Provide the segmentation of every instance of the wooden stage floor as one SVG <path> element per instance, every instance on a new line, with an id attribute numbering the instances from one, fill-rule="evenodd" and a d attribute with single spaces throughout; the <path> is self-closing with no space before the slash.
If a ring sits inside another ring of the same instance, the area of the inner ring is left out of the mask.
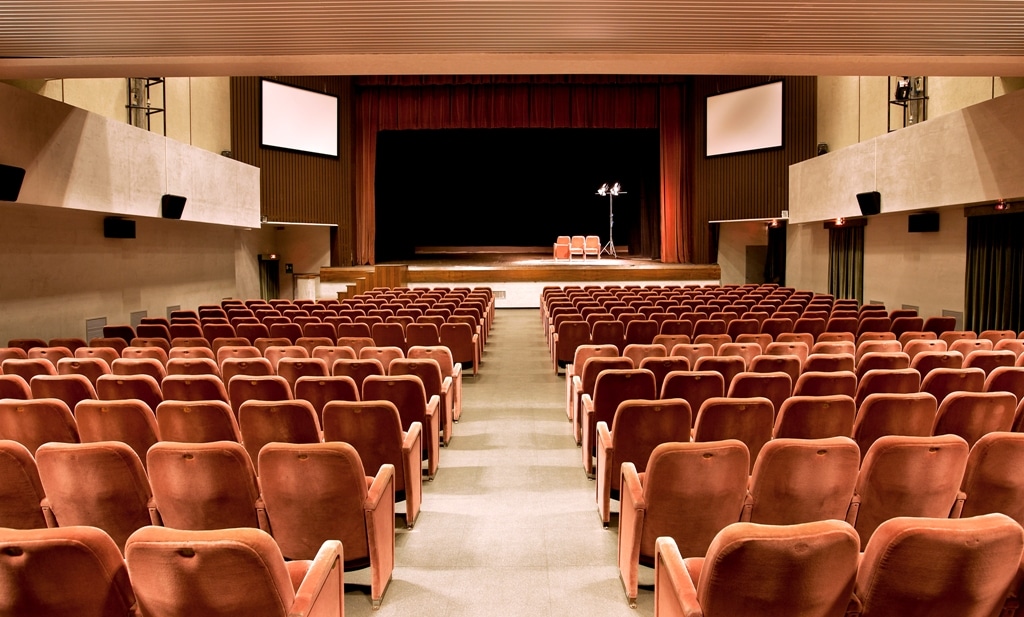
<path id="1" fill-rule="evenodd" d="M 689 284 L 705 285 L 719 283 L 721 271 L 719 265 L 665 264 L 651 259 L 617 258 L 554 260 L 549 249 L 543 253 L 535 251 L 473 251 L 420 255 L 410 261 L 381 263 L 374 266 L 343 268 L 322 268 L 320 272 L 321 297 L 332 297 L 336 291 L 360 277 L 376 277 L 375 284 L 381 286 L 490 286 L 496 291 L 497 306 L 524 307 L 537 305 L 540 290 L 547 285 L 598 284 L 640 284 L 644 285 Z"/>

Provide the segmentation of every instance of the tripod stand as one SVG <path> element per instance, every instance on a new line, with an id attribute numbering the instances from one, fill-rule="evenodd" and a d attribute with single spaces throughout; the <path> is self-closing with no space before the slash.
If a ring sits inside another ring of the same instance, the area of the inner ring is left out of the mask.
<path id="1" fill-rule="evenodd" d="M 617 181 L 610 189 L 607 183 L 603 184 L 598 190 L 596 194 L 603 196 L 607 194 L 609 198 L 609 234 L 607 243 L 603 246 L 599 255 L 607 254 L 614 258 L 617 258 L 613 237 L 614 219 L 613 200 L 615 196 L 626 193 L 621 188 Z"/>

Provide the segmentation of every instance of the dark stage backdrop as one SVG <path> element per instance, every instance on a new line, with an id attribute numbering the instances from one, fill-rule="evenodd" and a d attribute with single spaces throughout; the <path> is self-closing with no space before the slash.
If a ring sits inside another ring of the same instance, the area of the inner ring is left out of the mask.
<path id="1" fill-rule="evenodd" d="M 377 261 L 409 260 L 418 247 L 550 247 L 557 235 L 599 235 L 603 244 L 607 242 L 609 229 L 609 199 L 595 194 L 601 184 L 619 182 L 627 193 L 614 199 L 614 240 L 617 247 L 629 247 L 631 256 L 659 256 L 659 133 L 654 129 L 443 129 L 382 131 L 378 134 L 376 172 L 376 224 L 379 229 L 389 229 L 389 234 L 378 234 L 375 249 Z"/>

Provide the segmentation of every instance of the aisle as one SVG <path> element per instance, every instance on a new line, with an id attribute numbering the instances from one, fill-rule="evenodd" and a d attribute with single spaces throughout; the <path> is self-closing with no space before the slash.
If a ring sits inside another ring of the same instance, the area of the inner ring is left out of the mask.
<path id="1" fill-rule="evenodd" d="M 641 590 L 638 610 L 628 609 L 616 566 L 616 530 L 601 527 L 594 500 L 595 483 L 586 480 L 563 408 L 564 380 L 551 371 L 536 309 L 499 309 L 479 377 L 465 379 L 464 412 L 450 447 L 441 450 L 440 469 L 434 482 L 424 484 L 423 510 L 414 530 L 397 529 L 396 570 L 380 611 L 371 612 L 368 595 L 357 589 L 346 593 L 346 615 L 414 616 L 421 617 L 498 615 L 623 616 L 647 617 L 653 614 L 652 592 Z M 346 582 L 368 583 L 368 571 L 346 573 Z M 649 582 L 653 577 L 642 570 L 641 583 Z"/>

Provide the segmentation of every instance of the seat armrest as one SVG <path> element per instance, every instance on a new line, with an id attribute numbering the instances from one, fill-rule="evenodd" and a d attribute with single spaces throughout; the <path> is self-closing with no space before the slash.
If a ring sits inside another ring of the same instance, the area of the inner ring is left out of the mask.
<path id="1" fill-rule="evenodd" d="M 753 497 L 748 488 L 744 501 L 739 520 L 741 522 L 749 522 L 751 518 L 753 503 Z"/>
<path id="2" fill-rule="evenodd" d="M 440 404 L 440 397 L 437 395 L 432 395 L 427 402 L 426 413 L 427 417 L 434 415 L 438 412 Z"/>
<path id="3" fill-rule="evenodd" d="M 260 529 L 272 535 L 272 531 L 268 515 L 267 515 L 265 503 L 261 497 L 257 497 L 255 504 L 258 526 Z"/>
<path id="4" fill-rule="evenodd" d="M 846 517 L 846 522 L 855 527 L 856 525 L 859 513 L 860 499 L 859 495 L 855 494 L 852 499 Z"/>
<path id="5" fill-rule="evenodd" d="M 583 412 L 583 418 L 587 418 L 595 412 L 595 405 L 593 399 L 591 395 L 584 393 L 581 400 L 581 405 Z"/>
<path id="6" fill-rule="evenodd" d="M 634 464 L 627 461 L 621 465 L 619 530 L 618 547 L 618 564 L 620 576 L 631 608 L 635 608 L 639 582 L 638 575 L 641 546 L 646 509 L 646 503 L 641 482 Z"/>
<path id="7" fill-rule="evenodd" d="M 323 543 L 296 592 L 292 606 L 288 613 L 289 617 L 301 617 L 321 615 L 341 615 L 343 611 L 344 594 L 343 581 L 343 558 L 341 541 L 329 540 Z"/>
<path id="8" fill-rule="evenodd" d="M 376 510 L 380 504 L 384 502 L 390 493 L 390 500 L 393 505 L 394 501 L 394 480 L 393 478 L 395 471 L 394 465 L 386 463 L 382 465 L 373 480 L 368 490 L 366 501 L 364 504 L 364 510 L 369 511 Z"/>
<path id="9" fill-rule="evenodd" d="M 157 526 L 163 526 L 162 518 L 157 506 L 155 498 L 152 497 L 148 500 L 147 507 L 152 525 Z"/>
<path id="10" fill-rule="evenodd" d="M 703 614 L 697 599 L 696 585 L 689 575 L 675 541 L 670 537 L 660 537 L 656 540 L 655 579 L 655 610 L 659 616 L 678 617 L 697 617 Z"/>
<path id="11" fill-rule="evenodd" d="M 462 367 L 461 363 L 453 363 L 452 377 L 457 381 L 461 376 L 462 371 Z"/>
<path id="12" fill-rule="evenodd" d="M 441 393 L 447 395 L 451 391 L 454 386 L 453 380 L 451 376 L 447 376 L 443 378 L 441 386 Z"/>
<path id="13" fill-rule="evenodd" d="M 52 507 L 48 498 L 44 497 L 40 502 L 40 506 L 46 523 L 48 528 L 58 528 L 58 523 L 55 516 L 52 511 Z"/>
<path id="14" fill-rule="evenodd" d="M 607 528 L 610 522 L 611 487 L 613 475 L 617 471 L 611 468 L 614 456 L 612 436 L 605 421 L 597 423 L 597 463 L 596 472 L 598 509 L 603 525 Z"/>
<path id="15" fill-rule="evenodd" d="M 966 493 L 962 491 L 958 491 L 956 498 L 948 518 L 956 519 L 960 518 L 966 498 Z"/>
<path id="16" fill-rule="evenodd" d="M 404 433 L 402 448 L 403 452 L 414 452 L 419 456 L 420 448 L 419 443 L 421 439 L 422 431 L 422 423 L 418 422 L 412 422 L 408 431 Z"/>

